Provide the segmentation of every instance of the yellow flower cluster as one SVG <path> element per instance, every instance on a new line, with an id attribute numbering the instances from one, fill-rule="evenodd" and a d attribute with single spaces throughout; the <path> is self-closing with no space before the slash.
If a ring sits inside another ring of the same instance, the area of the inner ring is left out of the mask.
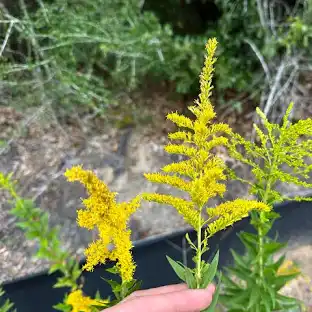
<path id="1" fill-rule="evenodd" d="M 211 153 L 212 148 L 221 145 L 228 145 L 228 138 L 222 135 L 232 135 L 232 131 L 227 124 L 219 123 L 211 123 L 216 115 L 210 100 L 211 93 L 213 88 L 212 84 L 212 80 L 216 59 L 214 56 L 217 46 L 217 40 L 214 38 L 209 40 L 206 46 L 207 55 L 205 61 L 204 67 L 200 76 L 200 92 L 199 99 L 195 101 L 195 105 L 188 108 L 196 116 L 195 120 L 180 114 L 176 112 L 168 114 L 167 118 L 176 124 L 181 129 L 168 135 L 170 140 L 180 140 L 179 144 L 169 143 L 165 148 L 166 152 L 174 154 L 180 154 L 185 156 L 189 159 L 174 163 L 164 166 L 161 173 L 148 173 L 144 176 L 150 181 L 156 183 L 164 183 L 183 191 L 189 193 L 189 200 L 181 199 L 170 195 L 158 194 L 143 194 L 143 198 L 150 201 L 171 205 L 181 214 L 188 223 L 198 231 L 206 223 L 202 218 L 201 213 L 203 208 L 211 198 L 218 196 L 222 197 L 226 190 L 225 184 L 221 182 L 227 179 L 223 171 L 226 167 L 224 161 Z M 236 200 L 221 205 L 215 208 L 214 212 L 208 210 L 211 216 L 210 221 L 216 217 L 218 219 L 209 224 L 209 234 L 210 236 L 248 215 L 249 210 L 256 209 L 268 211 L 270 208 L 264 204 L 253 201 L 243 200 Z"/>
<path id="2" fill-rule="evenodd" d="M 106 300 L 100 300 L 92 299 L 88 296 L 84 296 L 82 290 L 75 290 L 70 293 L 67 298 L 66 303 L 67 304 L 72 306 L 72 312 L 92 312 L 91 308 L 93 307 L 91 306 L 104 306 L 109 302 Z"/>
<path id="3" fill-rule="evenodd" d="M 69 182 L 77 181 L 81 182 L 87 189 L 89 197 L 83 200 L 83 204 L 87 208 L 78 210 L 78 216 L 77 221 L 78 225 L 91 230 L 96 227 L 99 232 L 99 239 L 91 243 L 85 251 L 87 259 L 84 269 L 92 271 L 95 266 L 100 263 L 105 263 L 106 259 L 117 261 L 117 265 L 123 282 L 130 281 L 133 279 L 133 275 L 135 268 L 131 253 L 132 245 L 130 238 L 131 231 L 127 227 L 127 223 L 130 217 L 138 208 L 140 204 L 140 198 L 138 197 L 127 203 L 116 203 L 116 193 L 110 192 L 106 184 L 97 178 L 95 174 L 91 171 L 82 169 L 82 166 L 75 166 L 65 172 L 65 175 Z M 114 247 L 113 250 L 109 250 L 108 246 L 112 243 Z"/>
<path id="4" fill-rule="evenodd" d="M 217 232 L 224 229 L 229 226 L 245 217 L 247 217 L 249 212 L 252 210 L 265 211 L 270 211 L 270 208 L 265 204 L 261 202 L 250 200 L 251 201 L 240 199 L 236 199 L 236 200 L 223 203 L 213 208 L 207 208 L 207 212 L 210 220 L 215 219 L 208 225 L 207 229 L 209 236 L 213 236 Z"/>

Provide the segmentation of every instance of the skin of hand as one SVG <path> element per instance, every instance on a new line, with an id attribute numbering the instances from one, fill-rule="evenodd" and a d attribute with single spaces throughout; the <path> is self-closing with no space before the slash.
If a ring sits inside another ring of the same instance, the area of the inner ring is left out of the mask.
<path id="1" fill-rule="evenodd" d="M 137 291 L 132 294 L 114 307 L 106 309 L 102 312 L 172 312 L 198 312 L 208 307 L 212 300 L 213 294 L 215 290 L 215 285 L 210 285 L 205 289 L 188 289 L 186 284 L 177 284 L 150 289 Z"/>

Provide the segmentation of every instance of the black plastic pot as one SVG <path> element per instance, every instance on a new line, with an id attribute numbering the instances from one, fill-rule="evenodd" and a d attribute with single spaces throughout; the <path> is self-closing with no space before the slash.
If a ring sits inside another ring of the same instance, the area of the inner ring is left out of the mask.
<path id="1" fill-rule="evenodd" d="M 144 240 L 136 243 L 133 252 L 135 261 L 137 265 L 136 278 L 143 281 L 143 288 L 150 288 L 179 282 L 167 261 L 165 255 L 190 265 L 192 256 L 191 251 L 187 249 L 187 245 L 184 236 L 187 231 L 183 231 L 167 236 L 163 236 Z M 62 301 L 66 289 L 53 289 L 52 287 L 56 280 L 57 274 L 48 275 L 47 273 L 43 273 L 14 281 L 3 286 L 7 297 L 13 302 L 18 312 L 46 312 L 55 311 L 52 306 Z M 312 203 L 302 203 L 290 202 L 276 207 L 276 211 L 283 216 L 277 220 L 270 235 L 274 235 L 278 232 L 280 241 L 286 241 L 295 236 L 312 237 Z M 239 252 L 244 250 L 236 234 L 242 230 L 252 232 L 253 228 L 249 224 L 249 219 L 244 219 L 233 227 L 213 237 L 209 243 L 210 247 L 210 251 L 205 254 L 204 258 L 209 261 L 218 248 L 220 251 L 220 269 L 233 261 L 229 250 L 232 248 Z M 84 291 L 89 295 L 93 296 L 98 289 L 102 296 L 106 297 L 111 294 L 110 289 L 100 277 L 108 277 L 108 273 L 104 271 L 108 266 L 99 266 L 92 273 L 84 272 L 83 275 L 86 281 Z M 195 237 L 195 232 L 189 231 L 191 239 Z"/>

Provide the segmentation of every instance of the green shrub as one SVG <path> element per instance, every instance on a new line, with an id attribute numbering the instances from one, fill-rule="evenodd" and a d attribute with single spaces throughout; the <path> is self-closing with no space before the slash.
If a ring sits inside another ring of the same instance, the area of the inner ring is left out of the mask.
<path id="1" fill-rule="evenodd" d="M 80 1 L 62 1 L 56 0 L 51 3 L 45 3 L 34 12 L 30 12 L 23 1 L 21 0 L 21 13 L 18 19 L 8 14 L 4 14 L 6 21 L 15 21 L 14 26 L 13 37 L 24 50 L 15 52 L 23 52 L 22 57 L 17 57 L 8 50 L 6 56 L 9 61 L 2 65 L 1 75 L 7 86 L 14 88 L 14 93 L 19 99 L 28 93 L 33 94 L 38 90 L 39 97 L 44 90 L 47 97 L 55 102 L 68 106 L 79 104 L 103 108 L 118 102 L 112 100 L 111 91 L 115 95 L 122 91 L 129 91 L 139 86 L 147 75 L 164 80 L 174 81 L 178 92 L 188 93 L 200 71 L 200 62 L 205 41 L 204 37 L 175 37 L 169 25 L 161 25 L 153 12 L 142 11 L 139 0 L 102 1 L 98 0 Z"/>
<path id="2" fill-rule="evenodd" d="M 297 10 L 281 1 L 269 4 L 274 13 L 269 20 L 263 20 L 263 14 L 268 14 L 268 9 L 264 8 L 265 1 L 248 0 L 180 1 L 175 0 L 154 2 L 147 1 L 142 8 L 143 1 L 137 0 L 77 0 L 73 1 L 65 0 L 37 1 L 38 5 L 26 5 L 24 0 L 19 0 L 14 17 L 2 9 L 0 29 L 4 41 L 11 27 L 10 36 L 3 53 L 0 76 L 8 97 L 1 101 L 9 103 L 11 97 L 18 106 L 42 105 L 45 101 L 66 109 L 72 108 L 95 109 L 102 113 L 106 108 L 122 103 L 120 99 L 123 93 L 142 87 L 146 78 L 172 82 L 178 93 L 184 94 L 197 93 L 198 89 L 196 81 L 200 71 L 203 46 L 207 37 L 216 36 L 226 49 L 218 51 L 219 62 L 217 66 L 216 86 L 220 104 L 225 101 L 225 90 L 232 89 L 248 95 L 258 103 L 261 90 L 265 89 L 263 65 L 259 59 L 259 54 L 268 66 L 287 52 L 292 51 L 295 57 L 306 53 L 311 37 L 311 1 L 297 0 Z M 201 15 L 200 10 L 206 8 L 202 5 L 208 5 L 215 16 Z M 237 100 L 233 99 L 232 104 L 237 106 Z M 255 90 L 254 85 L 264 85 Z"/>
<path id="3" fill-rule="evenodd" d="M 207 35 L 215 36 L 219 39 L 221 46 L 227 48 L 219 52 L 219 62 L 217 66 L 217 80 L 216 84 L 221 104 L 222 102 L 224 91 L 228 89 L 233 89 L 237 92 L 246 94 L 257 103 L 268 89 L 272 88 L 274 77 L 268 77 L 267 71 L 274 73 L 285 55 L 291 52 L 291 59 L 298 59 L 298 63 L 308 63 L 311 58 L 311 54 L 307 48 L 310 44 L 311 33 L 311 1 L 272 1 L 240 0 L 236 1 L 224 0 L 214 0 L 222 13 L 215 28 Z M 233 98 L 232 105 L 236 104 L 237 100 Z M 308 56 L 309 60 L 302 58 Z M 285 112 L 286 108 L 281 111 Z"/>

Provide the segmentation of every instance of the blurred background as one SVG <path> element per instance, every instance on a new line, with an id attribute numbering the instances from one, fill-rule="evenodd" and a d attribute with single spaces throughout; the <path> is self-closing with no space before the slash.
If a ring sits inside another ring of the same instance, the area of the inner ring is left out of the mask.
<path id="1" fill-rule="evenodd" d="M 179 159 L 164 153 L 163 148 L 167 141 L 166 134 L 174 127 L 164 118 L 168 112 L 178 111 L 188 115 L 187 106 L 192 103 L 199 91 L 199 77 L 205 54 L 205 44 L 208 38 L 215 36 L 219 41 L 213 97 L 213 101 L 219 120 L 230 124 L 236 131 L 245 136 L 253 136 L 252 125 L 256 121 L 255 108 L 259 106 L 270 120 L 279 123 L 290 101 L 295 101 L 294 121 L 312 116 L 312 0 L 59 0 L 3 0 L 0 4 L 0 172 L 13 172 L 22 196 L 30 198 L 49 215 L 49 223 L 61 227 L 61 238 L 64 246 L 78 256 L 83 255 L 83 249 L 95 235 L 76 226 L 76 211 L 85 192 L 80 186 L 67 183 L 63 176 L 65 169 L 77 164 L 83 164 L 85 168 L 91 169 L 117 193 L 119 200 L 129 200 L 140 191 L 178 192 L 149 184 L 142 173 L 155 171 L 165 164 Z M 10 207 L 5 193 L 0 193 L 0 283 L 40 271 L 50 265 L 46 261 L 31 258 L 38 247 L 36 242 L 26 240 L 21 230 L 15 226 L 15 217 L 9 214 Z M 173 208 L 146 202 L 130 221 L 134 241 L 184 229 L 186 224 Z M 248 191 L 238 182 L 229 182 L 226 200 L 246 195 Z M 249 169 L 233 162 L 221 148 L 216 152 L 232 167 L 239 166 L 243 175 L 248 176 Z M 302 191 L 288 185 L 282 192 L 289 195 Z"/>

